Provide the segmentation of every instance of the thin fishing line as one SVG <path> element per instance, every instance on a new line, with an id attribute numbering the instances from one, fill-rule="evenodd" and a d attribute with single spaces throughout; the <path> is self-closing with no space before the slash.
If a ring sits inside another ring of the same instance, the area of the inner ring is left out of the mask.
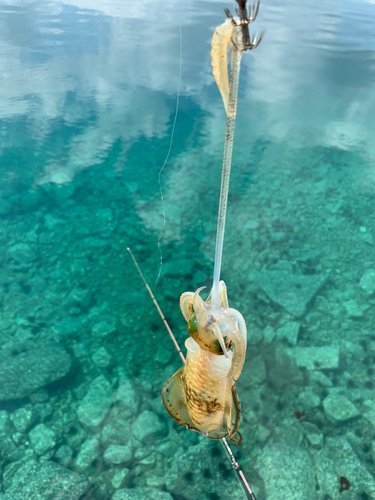
<path id="1" fill-rule="evenodd" d="M 155 289 L 160 278 L 163 262 L 163 258 L 161 246 L 161 241 L 166 222 L 166 219 L 164 207 L 164 199 L 161 179 L 161 175 L 169 159 L 173 143 L 174 135 L 179 107 L 181 85 L 182 65 L 182 32 L 181 9 L 181 2 L 180 0 L 179 19 L 179 38 L 180 42 L 179 47 L 179 74 L 177 95 L 175 112 L 170 141 L 169 148 L 164 162 L 159 172 L 158 178 L 160 193 L 162 207 L 163 221 L 162 227 L 158 239 L 158 247 L 160 255 L 160 262 L 158 274 L 155 282 L 154 289 Z"/>

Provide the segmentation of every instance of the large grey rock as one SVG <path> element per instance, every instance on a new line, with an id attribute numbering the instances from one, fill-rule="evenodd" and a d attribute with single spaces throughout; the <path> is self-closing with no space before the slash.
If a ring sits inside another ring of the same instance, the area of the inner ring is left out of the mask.
<path id="1" fill-rule="evenodd" d="M 95 379 L 91 383 L 88 391 L 82 400 L 78 408 L 77 413 L 79 420 L 85 425 L 90 426 L 98 426 L 102 421 L 108 412 L 113 400 L 113 391 L 107 379 L 102 374 Z"/>
<path id="2" fill-rule="evenodd" d="M 258 457 L 255 467 L 264 482 L 267 493 L 267 500 L 317 500 L 315 473 L 312 459 L 307 451 L 298 447 L 294 447 L 281 444 L 270 444 L 265 447 Z"/>
<path id="3" fill-rule="evenodd" d="M 303 347 L 297 346 L 289 351 L 294 356 L 299 367 L 304 367 L 310 370 L 336 369 L 339 365 L 339 348 L 335 346 L 326 346 L 318 347 L 314 346 L 308 347 Z"/>
<path id="4" fill-rule="evenodd" d="M 157 414 L 148 410 L 144 410 L 133 423 L 132 428 L 133 433 L 135 437 L 145 443 L 149 443 L 159 437 L 164 437 L 167 433 L 167 427 L 165 422 L 161 420 Z"/>
<path id="5" fill-rule="evenodd" d="M 323 406 L 326 417 L 333 423 L 343 422 L 345 421 L 359 416 L 360 414 L 356 407 L 354 405 L 346 396 L 338 394 L 334 392 L 326 397 L 323 401 Z"/>
<path id="6" fill-rule="evenodd" d="M 47 461 L 41 463 L 31 460 L 20 467 L 13 477 L 12 485 L 8 488 L 4 494 L 0 494 L 0 500 L 78 500 L 85 490 L 87 483 L 85 478 L 81 475 L 71 471 L 53 462 Z"/>
<path id="7" fill-rule="evenodd" d="M 112 496 L 112 500 L 173 500 L 172 496 L 167 492 L 158 490 L 153 488 L 143 487 L 138 487 L 130 489 L 125 488 L 116 491 L 114 495 Z"/>
<path id="8" fill-rule="evenodd" d="M 0 401 L 4 401 L 24 398 L 44 386 L 58 380 L 64 376 L 69 372 L 71 365 L 71 358 L 61 345 L 57 343 L 49 341 L 37 340 L 39 341 L 28 341 L 22 344 L 14 345 L 13 350 L 8 346 L 0 350 Z"/>
<path id="9" fill-rule="evenodd" d="M 56 437 L 55 432 L 44 424 L 39 424 L 30 431 L 29 434 L 30 443 L 35 452 L 39 455 L 41 455 L 52 449 L 56 444 Z"/>
<path id="10" fill-rule="evenodd" d="M 317 480 L 320 487 L 321 498 L 328 496 L 333 499 L 356 499 L 362 498 L 371 499 L 375 498 L 375 479 L 370 473 L 354 452 L 348 440 L 343 436 L 339 436 L 333 438 L 327 437 L 326 444 L 323 449 L 314 455 L 316 474 Z M 340 484 L 339 481 L 340 476 L 345 477 L 350 483 L 350 490 L 339 493 Z"/>
<path id="11" fill-rule="evenodd" d="M 327 275 L 295 275 L 280 271 L 269 271 L 262 276 L 259 281 L 260 286 L 270 299 L 281 306 L 294 316 L 299 317 L 303 315 L 306 311 L 307 305 L 323 285 L 327 279 Z"/>

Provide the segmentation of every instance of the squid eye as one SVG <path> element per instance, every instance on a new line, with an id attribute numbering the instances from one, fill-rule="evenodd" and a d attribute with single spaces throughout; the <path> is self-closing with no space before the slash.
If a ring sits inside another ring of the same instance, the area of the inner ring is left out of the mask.
<path id="1" fill-rule="evenodd" d="M 207 325 L 210 325 L 214 323 L 215 321 L 215 319 L 213 315 L 209 315 L 208 317 L 207 315 Z"/>
<path id="2" fill-rule="evenodd" d="M 195 314 L 193 313 L 188 322 L 188 324 L 187 326 L 189 334 L 196 333 L 197 333 L 197 327 Z"/>

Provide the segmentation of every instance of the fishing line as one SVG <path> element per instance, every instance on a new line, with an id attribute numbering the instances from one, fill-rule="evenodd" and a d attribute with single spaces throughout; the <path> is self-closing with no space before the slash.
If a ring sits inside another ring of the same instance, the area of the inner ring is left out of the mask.
<path id="1" fill-rule="evenodd" d="M 166 222 L 166 219 L 164 207 L 164 199 L 161 179 L 161 175 L 169 159 L 173 143 L 174 135 L 176 124 L 179 107 L 180 93 L 181 86 L 182 64 L 182 32 L 181 9 L 181 2 L 180 0 L 179 19 L 179 41 L 180 39 L 179 48 L 179 74 L 177 95 L 175 111 L 170 140 L 169 148 L 166 157 L 162 166 L 159 172 L 158 178 L 160 193 L 162 209 L 163 220 L 162 227 L 158 239 L 158 247 L 160 255 L 160 262 L 158 274 L 155 282 L 154 289 L 155 289 L 160 278 L 163 262 L 163 258 L 161 246 L 161 241 Z"/>

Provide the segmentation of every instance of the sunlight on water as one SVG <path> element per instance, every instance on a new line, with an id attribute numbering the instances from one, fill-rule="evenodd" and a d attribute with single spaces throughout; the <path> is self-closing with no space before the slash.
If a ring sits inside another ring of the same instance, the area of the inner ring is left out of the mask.
<path id="1" fill-rule="evenodd" d="M 212 285 L 216 222 L 226 114 L 211 72 L 210 47 L 213 30 L 225 20 L 224 6 L 234 11 L 233 2 L 202 0 L 171 1 L 24 1 L 0 1 L 0 61 L 1 65 L 0 132 L 1 141 L 0 198 L 2 271 L 0 275 L 0 430 L 1 500 L 139 500 L 233 500 L 245 498 L 220 443 L 180 427 L 166 414 L 159 396 L 164 383 L 182 364 L 127 252 L 131 247 L 181 347 L 189 334 L 178 304 L 181 293 Z M 250 30 L 267 29 L 258 50 L 243 55 L 222 273 L 228 289 L 229 304 L 243 313 L 248 327 L 247 360 L 237 386 L 242 408 L 242 444 L 233 450 L 258 500 L 364 500 L 375 498 L 375 348 L 374 337 L 375 313 L 375 2 L 349 0 L 320 2 L 262 0 L 259 16 Z M 158 175 L 168 152 L 182 64 L 180 104 L 170 157 L 161 176 L 164 200 L 161 204 Z M 160 282 L 153 289 L 160 265 L 158 239 L 165 211 L 166 222 L 161 241 L 163 260 Z"/>

